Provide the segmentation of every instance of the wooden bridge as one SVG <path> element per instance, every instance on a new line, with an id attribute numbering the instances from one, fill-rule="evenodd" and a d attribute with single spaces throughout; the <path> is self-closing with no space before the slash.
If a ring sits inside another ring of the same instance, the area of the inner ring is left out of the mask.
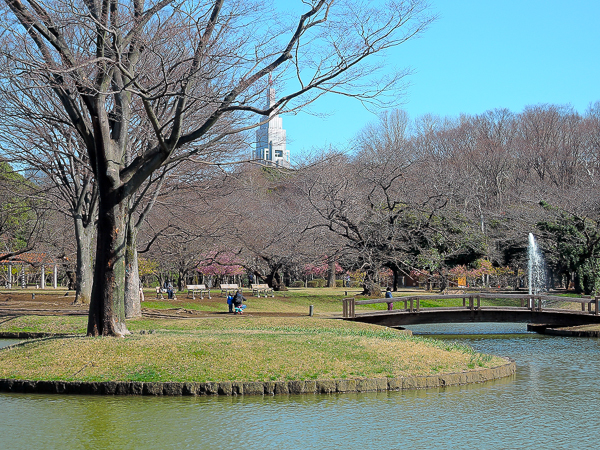
<path id="1" fill-rule="evenodd" d="M 361 300 L 350 298 L 343 298 L 343 319 L 394 327 L 415 324 L 484 322 L 516 322 L 542 324 L 557 327 L 600 323 L 600 297 L 590 298 L 579 298 L 542 295 L 528 295 L 482 293 L 470 295 L 430 295 Z M 421 307 L 422 300 L 455 300 L 462 299 L 462 306 L 436 307 Z M 520 306 L 482 306 L 481 299 L 511 299 L 520 301 Z M 377 310 L 356 312 L 356 307 L 362 305 L 377 304 L 379 303 L 388 304 L 393 303 L 393 307 L 385 311 Z M 582 308 L 572 309 L 563 308 L 570 303 L 580 303 Z M 396 308 L 401 304 L 403 308 Z"/>

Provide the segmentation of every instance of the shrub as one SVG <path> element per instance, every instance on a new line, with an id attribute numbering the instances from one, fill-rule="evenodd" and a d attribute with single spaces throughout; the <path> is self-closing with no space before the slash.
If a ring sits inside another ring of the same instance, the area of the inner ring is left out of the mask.
<path id="1" fill-rule="evenodd" d="M 344 287 L 344 280 L 336 280 L 335 282 L 335 286 L 338 287 Z"/>
<path id="2" fill-rule="evenodd" d="M 291 286 L 291 287 L 300 288 L 304 287 L 304 282 L 300 280 L 296 281 L 294 281 Z"/>
<path id="3" fill-rule="evenodd" d="M 325 287 L 327 285 L 327 281 L 323 278 L 317 278 L 312 281 L 316 281 L 318 283 L 317 287 Z"/>
<path id="4" fill-rule="evenodd" d="M 320 278 L 316 278 L 316 279 L 309 281 L 308 280 L 307 286 L 310 287 L 323 287 L 327 284 L 325 279 Z"/>

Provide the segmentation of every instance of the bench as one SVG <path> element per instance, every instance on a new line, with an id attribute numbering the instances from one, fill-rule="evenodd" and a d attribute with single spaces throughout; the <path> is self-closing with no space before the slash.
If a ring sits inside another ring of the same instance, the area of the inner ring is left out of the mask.
<path id="1" fill-rule="evenodd" d="M 187 294 L 187 298 L 190 298 L 190 293 L 192 299 L 196 299 L 195 295 L 198 291 L 200 294 L 200 298 L 203 299 L 203 295 L 206 293 L 208 294 L 208 298 L 211 299 L 210 290 L 206 288 L 207 287 L 203 284 L 199 285 L 186 285 L 186 289 L 188 290 Z"/>
<path id="2" fill-rule="evenodd" d="M 269 287 L 268 284 L 251 284 L 252 292 L 253 295 L 257 295 L 257 297 L 261 297 L 261 293 L 263 293 L 265 297 L 265 299 L 268 295 L 268 293 L 271 293 L 273 298 L 274 296 L 274 292 L 273 288 Z"/>
<path id="3" fill-rule="evenodd" d="M 238 290 L 242 290 L 238 287 L 238 284 L 220 284 L 221 294 L 229 295 L 230 293 L 234 293 Z"/>

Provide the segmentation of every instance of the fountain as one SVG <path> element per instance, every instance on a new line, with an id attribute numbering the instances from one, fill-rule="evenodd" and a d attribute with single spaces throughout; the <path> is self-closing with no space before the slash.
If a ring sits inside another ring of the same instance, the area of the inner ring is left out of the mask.
<path id="1" fill-rule="evenodd" d="M 546 285 L 545 278 L 545 272 L 543 256 L 537 245 L 536 241 L 532 233 L 529 233 L 528 258 L 528 267 L 529 295 L 536 295 L 544 290 Z"/>

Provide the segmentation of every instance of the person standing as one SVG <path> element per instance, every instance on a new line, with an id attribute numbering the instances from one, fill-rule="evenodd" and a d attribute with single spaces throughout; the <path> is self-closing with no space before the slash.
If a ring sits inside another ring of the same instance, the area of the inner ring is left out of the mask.
<path id="1" fill-rule="evenodd" d="M 390 287 L 387 287 L 385 295 L 385 298 L 393 298 L 392 292 Z M 393 309 L 393 302 L 387 302 L 387 309 L 388 311 L 392 311 Z"/>
<path id="2" fill-rule="evenodd" d="M 234 299 L 233 295 L 228 294 L 227 299 L 228 309 L 229 307 L 229 313 L 233 313 L 234 312 L 233 297 Z"/>

